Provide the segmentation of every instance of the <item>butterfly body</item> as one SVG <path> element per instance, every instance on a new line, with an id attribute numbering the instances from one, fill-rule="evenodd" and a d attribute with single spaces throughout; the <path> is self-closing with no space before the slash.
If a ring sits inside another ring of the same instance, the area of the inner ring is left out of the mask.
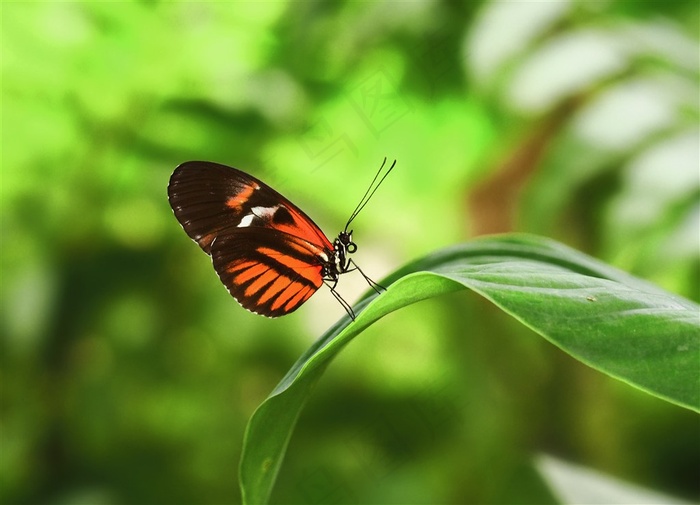
<path id="1" fill-rule="evenodd" d="M 352 231 L 343 230 L 332 243 L 314 222 L 302 211 L 281 194 L 249 174 L 228 166 L 206 161 L 189 161 L 178 166 L 171 177 L 168 189 L 169 200 L 176 217 L 186 232 L 212 259 L 213 265 L 221 280 L 233 297 L 245 308 L 253 312 L 270 317 L 278 317 L 296 310 L 326 282 L 333 294 L 354 319 L 354 312 L 335 290 L 340 275 L 358 268 L 348 256 L 358 249 L 352 239 Z M 350 220 L 359 212 L 359 205 Z M 362 274 L 373 287 L 374 283 Z"/>

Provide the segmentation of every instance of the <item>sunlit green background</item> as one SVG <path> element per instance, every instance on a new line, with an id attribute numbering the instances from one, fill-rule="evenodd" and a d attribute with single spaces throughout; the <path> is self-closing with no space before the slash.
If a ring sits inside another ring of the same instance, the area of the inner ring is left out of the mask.
<path id="1" fill-rule="evenodd" d="M 550 236 L 698 302 L 700 212 L 698 69 L 699 9 L 696 1 L 471 2 L 418 0 L 397 2 L 3 2 L 2 7 L 2 253 L 0 497 L 6 504 L 202 504 L 239 502 L 237 467 L 246 420 L 304 349 L 344 311 L 324 288 L 295 314 L 273 321 L 243 311 L 220 284 L 206 256 L 184 234 L 169 209 L 165 188 L 175 165 L 201 158 L 236 166 L 264 180 L 304 208 L 332 238 L 339 231 L 385 156 L 398 166 L 354 224 L 358 263 L 375 280 L 424 253 L 489 232 L 524 231 Z M 474 295 L 462 293 L 402 309 L 368 330 L 330 367 L 300 419 L 271 501 L 275 503 L 488 503 L 512 500 L 513 489 L 526 489 L 530 456 L 544 452 L 676 496 L 699 499 L 700 424 L 696 415 L 646 395 L 581 365 Z M 341 280 L 340 292 L 352 302 L 367 286 L 352 273 Z"/>

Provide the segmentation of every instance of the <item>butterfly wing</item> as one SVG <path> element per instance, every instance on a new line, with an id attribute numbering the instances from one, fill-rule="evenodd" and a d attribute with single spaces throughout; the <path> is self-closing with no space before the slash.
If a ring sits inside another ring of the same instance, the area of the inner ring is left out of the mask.
<path id="1" fill-rule="evenodd" d="M 270 317 L 277 317 L 294 311 L 313 295 L 322 284 L 321 265 L 303 240 L 293 236 L 266 229 L 248 228 L 215 240 L 212 249 L 213 264 L 221 280 L 235 299 L 248 310 Z"/>
<path id="2" fill-rule="evenodd" d="M 239 170 L 212 162 L 192 161 L 178 166 L 172 176 L 168 188 L 169 200 L 176 217 L 186 232 L 212 258 L 214 267 L 222 281 L 229 291 L 244 308 L 269 317 L 277 317 L 293 311 L 308 299 L 323 283 L 322 269 L 324 264 L 329 262 L 333 254 L 333 246 L 313 221 L 287 199 L 259 180 Z"/>

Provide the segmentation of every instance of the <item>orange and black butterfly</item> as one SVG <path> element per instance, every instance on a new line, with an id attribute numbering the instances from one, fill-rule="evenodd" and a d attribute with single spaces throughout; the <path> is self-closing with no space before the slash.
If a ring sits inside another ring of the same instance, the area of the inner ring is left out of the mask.
<path id="1" fill-rule="evenodd" d="M 344 229 L 332 243 L 309 217 L 286 198 L 253 176 L 231 167 L 207 161 L 189 161 L 178 166 L 172 174 L 168 188 L 169 201 L 176 217 L 186 232 L 212 259 L 214 268 L 231 295 L 247 310 L 269 317 L 278 317 L 294 311 L 313 295 L 323 283 L 329 286 L 331 292 L 353 319 L 355 315 L 349 304 L 342 299 L 335 289 L 340 275 L 357 269 L 378 293 L 381 287 L 364 274 L 349 256 L 357 250 L 349 226 L 393 168 L 395 161 L 380 178 L 386 163 L 386 158 L 367 191 L 351 215 Z"/>

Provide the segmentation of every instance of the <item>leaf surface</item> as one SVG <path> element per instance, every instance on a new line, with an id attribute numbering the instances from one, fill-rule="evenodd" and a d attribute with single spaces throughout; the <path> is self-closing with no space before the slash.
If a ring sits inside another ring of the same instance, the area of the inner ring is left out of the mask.
<path id="1" fill-rule="evenodd" d="M 591 367 L 665 400 L 700 412 L 700 306 L 551 240 L 527 235 L 505 235 L 481 239 L 440 251 L 400 269 L 381 283 L 389 289 L 380 295 L 369 295 L 357 304 L 355 323 L 346 317 L 337 323 L 308 349 L 251 417 L 246 430 L 240 469 L 241 485 L 244 503 L 265 503 L 268 499 L 297 418 L 314 385 L 330 362 L 344 346 L 371 324 L 390 312 L 428 298 L 467 288 L 484 297 L 564 351 Z"/>

